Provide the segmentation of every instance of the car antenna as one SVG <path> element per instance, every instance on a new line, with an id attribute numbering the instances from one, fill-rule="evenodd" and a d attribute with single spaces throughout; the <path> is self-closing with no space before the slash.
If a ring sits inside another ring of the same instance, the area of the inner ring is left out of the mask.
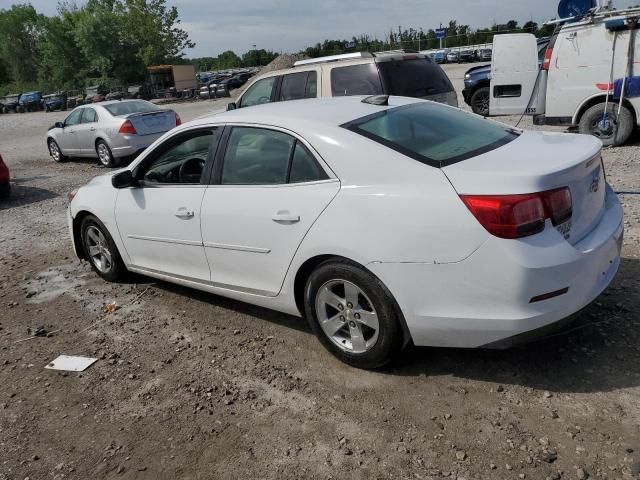
<path id="1" fill-rule="evenodd" d="M 365 103 L 373 105 L 382 106 L 388 106 L 389 104 L 389 95 L 375 95 L 364 98 L 361 103 Z"/>

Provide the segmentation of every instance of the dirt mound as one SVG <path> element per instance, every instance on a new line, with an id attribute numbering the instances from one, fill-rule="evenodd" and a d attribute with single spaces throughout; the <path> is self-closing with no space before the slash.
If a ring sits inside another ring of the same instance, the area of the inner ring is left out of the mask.
<path id="1" fill-rule="evenodd" d="M 296 61 L 305 59 L 310 58 L 304 54 L 282 54 L 277 57 L 263 69 L 261 70 L 260 75 L 273 71 L 292 67 Z"/>

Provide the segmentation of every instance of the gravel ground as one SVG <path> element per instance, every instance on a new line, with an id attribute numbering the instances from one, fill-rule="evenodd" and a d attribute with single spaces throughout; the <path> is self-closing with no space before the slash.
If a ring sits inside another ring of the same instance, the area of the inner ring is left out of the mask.
<path id="1" fill-rule="evenodd" d="M 341 364 L 324 351 L 302 320 L 142 277 L 125 284 L 106 284 L 72 256 L 65 220 L 66 193 L 105 171 L 93 161 L 79 160 L 57 165 L 48 158 L 44 141 L 46 127 L 65 117 L 65 113 L 0 115 L 0 149 L 13 173 L 13 196 L 0 207 L 0 479 L 208 478 L 317 478 L 532 479 L 636 478 L 640 469 L 640 256 L 640 137 L 628 146 L 604 151 L 608 179 L 623 201 L 626 214 L 626 235 L 620 272 L 612 286 L 583 316 L 583 328 L 515 350 L 495 351 L 409 348 L 395 365 L 378 372 L 359 371 Z M 61 373 L 42 368 L 59 354 L 94 356 L 100 360 L 82 374 Z M 225 101 L 176 104 L 175 108 L 185 121 L 224 105 Z M 445 67 L 459 89 L 467 66 Z M 28 340 L 27 328 L 41 326 L 56 333 Z M 105 313 L 105 305 L 116 302 L 120 309 Z"/>

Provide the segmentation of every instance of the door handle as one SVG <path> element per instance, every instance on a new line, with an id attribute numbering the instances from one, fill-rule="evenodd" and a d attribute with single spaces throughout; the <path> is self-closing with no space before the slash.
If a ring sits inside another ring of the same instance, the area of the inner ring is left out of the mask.
<path id="1" fill-rule="evenodd" d="M 297 223 L 301 220 L 299 215 L 294 215 L 287 211 L 278 211 L 272 218 L 273 222 L 284 224 L 290 224 Z"/>
<path id="2" fill-rule="evenodd" d="M 180 208 L 175 212 L 175 216 L 179 218 L 185 219 L 189 219 L 194 217 L 195 215 L 194 211 L 185 209 L 186 208 Z"/>

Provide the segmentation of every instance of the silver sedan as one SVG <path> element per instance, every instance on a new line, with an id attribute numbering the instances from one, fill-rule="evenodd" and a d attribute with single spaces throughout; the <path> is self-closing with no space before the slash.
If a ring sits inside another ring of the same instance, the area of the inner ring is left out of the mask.
<path id="1" fill-rule="evenodd" d="M 172 110 L 166 110 L 144 100 L 126 100 L 122 101 L 109 101 L 80 106 L 72 111 L 63 122 L 58 122 L 47 131 L 47 145 L 51 156 L 55 162 L 65 161 L 69 157 L 83 157 L 98 158 L 101 163 L 108 167 L 117 166 L 122 158 L 136 155 L 149 146 L 164 133 L 181 124 L 180 116 Z"/>

